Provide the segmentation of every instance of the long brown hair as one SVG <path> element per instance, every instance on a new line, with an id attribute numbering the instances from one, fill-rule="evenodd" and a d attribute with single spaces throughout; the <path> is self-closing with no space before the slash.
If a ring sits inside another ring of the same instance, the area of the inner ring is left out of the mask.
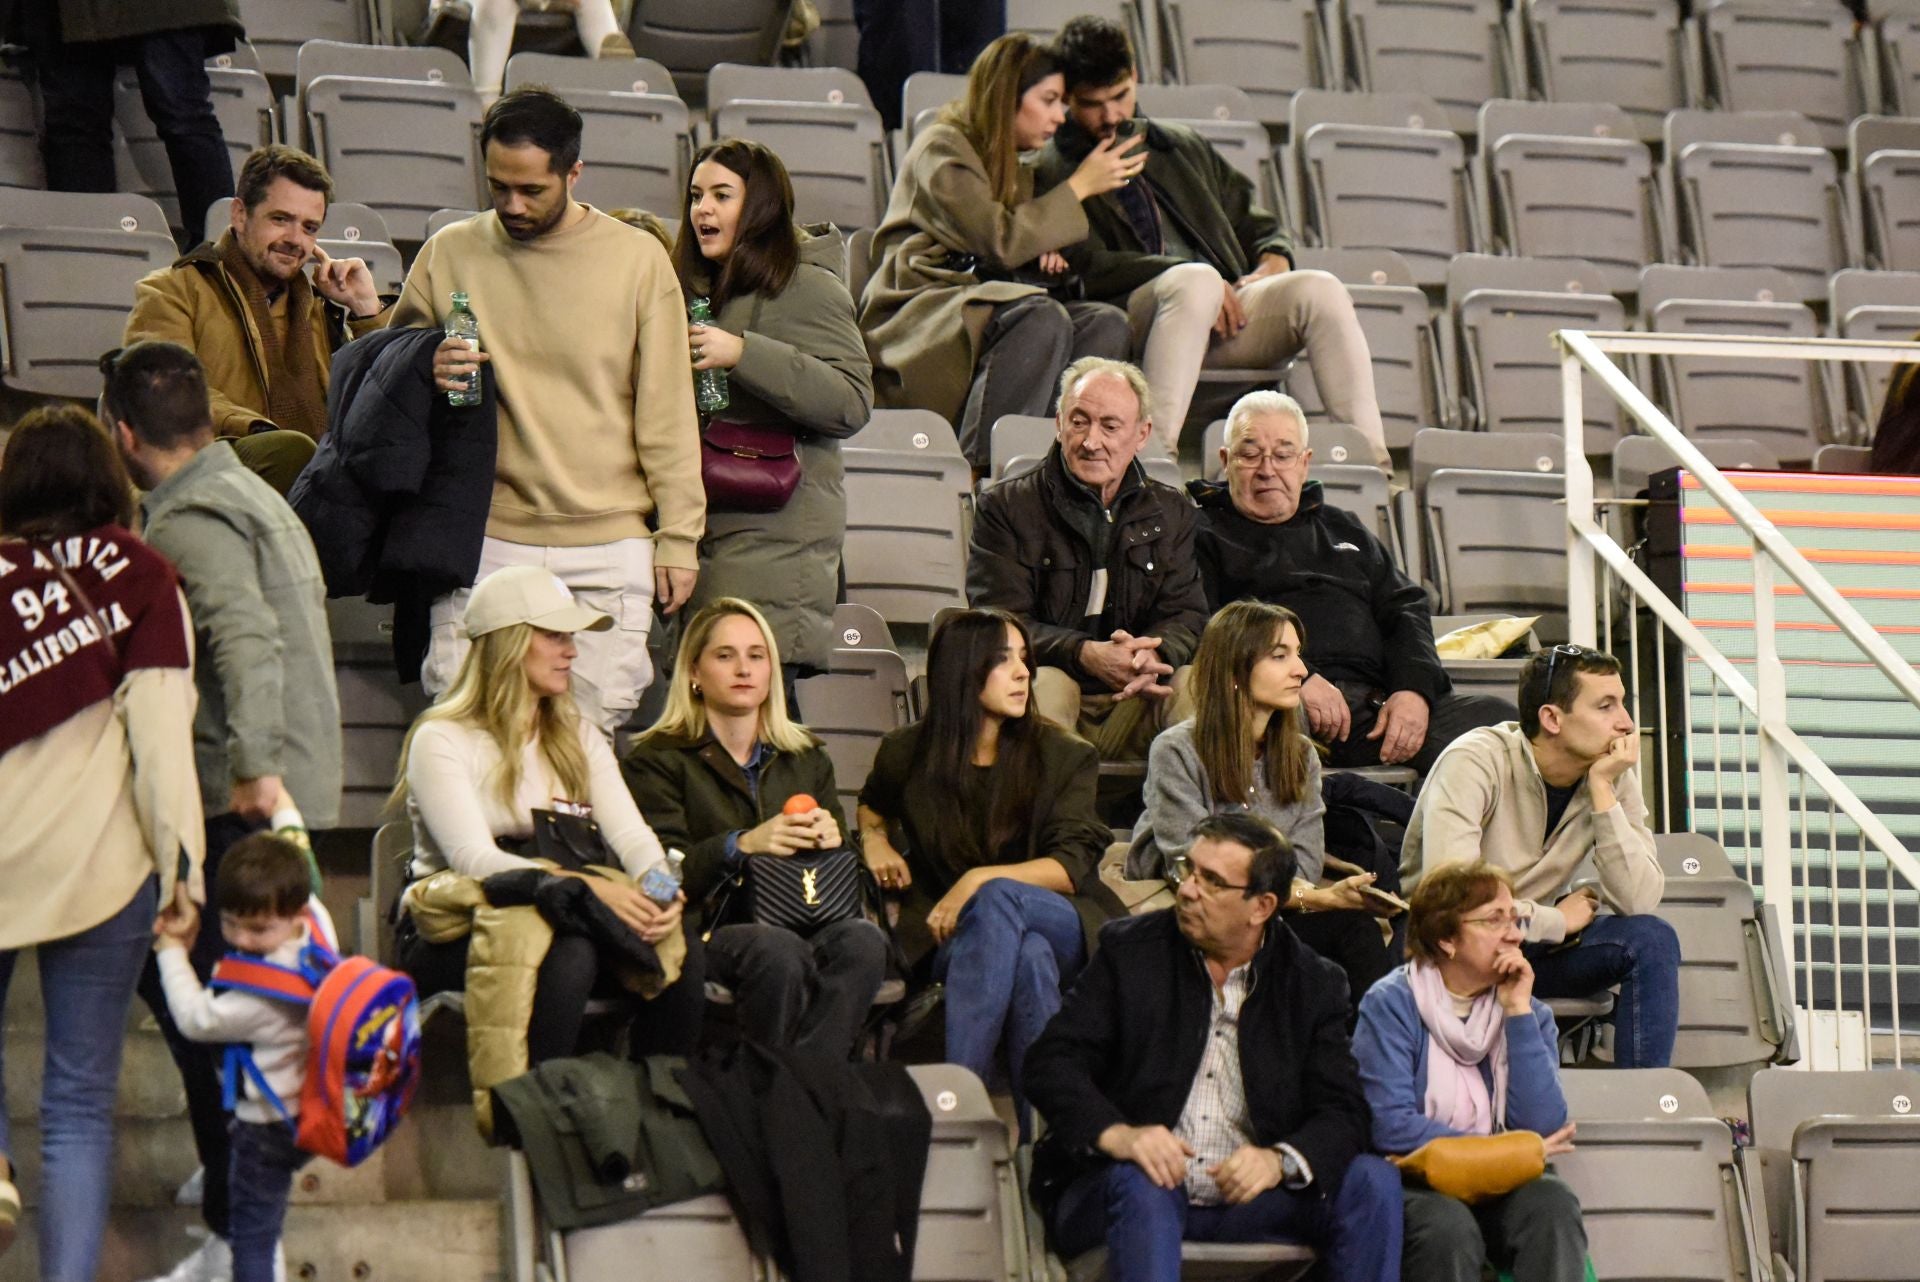
<path id="1" fill-rule="evenodd" d="M 1298 645 L 1304 650 L 1304 629 L 1297 615 L 1284 607 L 1257 601 L 1237 601 L 1226 606 L 1208 623 L 1195 656 L 1191 678 L 1195 710 L 1194 744 L 1215 804 L 1244 805 L 1254 781 L 1256 750 L 1247 733 L 1252 713 L 1251 676 L 1254 665 L 1276 645 L 1283 628 L 1293 627 Z M 1308 754 L 1314 751 L 1302 727 L 1300 708 L 1276 712 L 1269 718 L 1260 751 L 1267 785 L 1278 803 L 1291 806 L 1303 800 L 1309 777 Z"/>
<path id="2" fill-rule="evenodd" d="M 773 298 L 789 285 L 799 265 L 799 235 L 794 223 L 795 200 L 790 175 L 776 153 L 759 142 L 728 138 L 710 143 L 698 152 L 688 174 L 710 159 L 732 173 L 742 182 L 743 190 L 733 245 L 723 263 L 713 264 L 702 255 L 692 223 L 692 198 L 689 190 L 673 254 L 676 270 L 689 297 L 711 282 L 709 297 L 716 314 L 732 298 L 759 293 Z"/>
<path id="3" fill-rule="evenodd" d="M 133 487 L 116 445 L 90 412 L 72 404 L 59 404 L 34 408 L 16 424 L 0 459 L 0 533 L 12 538 L 41 539 L 69 536 L 109 524 L 131 528 L 134 517 Z"/>
<path id="4" fill-rule="evenodd" d="M 990 673 L 1002 662 L 1007 650 L 1007 629 L 1011 627 L 1027 649 L 1029 671 L 1033 662 L 1030 636 L 1019 618 L 1000 609 L 967 609 L 948 616 L 931 638 L 927 659 L 928 705 L 910 774 L 955 801 L 961 813 L 987 812 L 985 853 L 991 860 L 1022 839 L 1036 821 L 1035 786 L 1040 773 L 1039 739 L 1044 721 L 1030 703 L 1024 715 L 1002 721 L 995 761 L 987 773 L 984 795 L 980 795 L 971 762 L 985 711 L 979 699 Z"/>
<path id="5" fill-rule="evenodd" d="M 938 119 L 963 131 L 980 155 L 995 199 L 1009 209 L 1019 202 L 1019 150 L 1013 126 L 1023 94 L 1035 84 L 1061 70 L 1050 45 L 1043 44 L 1027 34 L 1015 32 L 997 38 L 982 51 L 969 70 L 965 95 L 944 107 Z"/>

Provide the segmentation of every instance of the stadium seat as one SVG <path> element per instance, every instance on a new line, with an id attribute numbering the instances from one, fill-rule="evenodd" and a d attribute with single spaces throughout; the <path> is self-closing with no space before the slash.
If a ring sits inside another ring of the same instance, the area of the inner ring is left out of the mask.
<path id="1" fill-rule="evenodd" d="M 862 103 L 810 103 L 737 100 L 718 106 L 712 113 L 714 134 L 754 140 L 773 148 L 785 162 L 794 186 L 797 220 L 802 223 L 831 222 L 844 232 L 878 225 L 890 188 L 884 131 L 878 111 Z"/>
<path id="2" fill-rule="evenodd" d="M 872 607 L 850 602 L 841 602 L 835 606 L 832 617 L 832 630 L 835 647 L 852 650 L 865 649 L 894 650 L 894 643 L 886 621 Z"/>
<path id="3" fill-rule="evenodd" d="M 590 58 L 524 51 L 512 56 L 506 66 L 504 86 L 508 92 L 525 85 L 542 85 L 569 96 L 576 90 L 626 94 L 680 97 L 672 75 L 664 65 L 650 58 L 618 59 Z"/>
<path id="4" fill-rule="evenodd" d="M 1867 267 L 1909 271 L 1920 270 L 1920 125 L 1920 120 L 1864 115 L 1854 120 L 1848 129 L 1849 170 L 1857 191 L 1863 235 L 1863 262 Z"/>
<path id="5" fill-rule="evenodd" d="M 36 88 L 16 69 L 0 65 L 0 187 L 45 188 L 45 172 L 39 144 L 40 130 L 40 110 Z"/>
<path id="6" fill-rule="evenodd" d="M 434 211 L 428 216 L 425 226 L 426 234 L 429 238 L 443 228 L 454 223 L 463 221 L 476 215 L 476 211 L 462 208 L 442 208 Z"/>
<path id="7" fill-rule="evenodd" d="M 851 68 L 857 65 L 859 34 L 855 19 L 853 0 L 814 0 L 822 23 L 808 42 L 809 61 L 812 65 Z"/>
<path id="8" fill-rule="evenodd" d="M 1466 152 L 1459 136 L 1447 131 L 1441 107 L 1432 99 L 1410 94 L 1345 94 L 1303 89 L 1292 101 L 1290 146 L 1301 185 L 1304 213 L 1303 242 L 1311 246 L 1394 249 L 1406 258 L 1421 286 L 1436 286 L 1444 282 L 1447 263 L 1454 254 L 1476 248 L 1470 197 L 1466 180 Z"/>
<path id="9" fill-rule="evenodd" d="M 327 166 L 341 195 L 378 208 L 399 241 L 425 240 L 427 216 L 438 209 L 463 207 L 482 200 L 478 138 L 481 113 L 478 97 L 469 85 L 325 75 L 305 85 L 306 119 L 315 155 Z"/>
<path id="10" fill-rule="evenodd" d="M 1441 660 L 1457 694 L 1486 695 L 1510 701 L 1515 699 L 1520 670 L 1526 660 L 1519 658 L 1462 659 L 1442 655 Z M 1455 630 L 1502 616 L 1493 614 L 1436 614 L 1431 617 L 1432 631 L 1436 640 Z M 1523 645 L 1526 650 L 1536 650 L 1540 646 L 1537 636 L 1530 632 Z"/>
<path id="11" fill-rule="evenodd" d="M 842 558 L 847 598 L 874 607 L 889 624 L 920 626 L 943 606 L 964 606 L 967 545 L 964 512 L 972 486 L 972 472 L 945 420 L 929 411 L 881 410 L 842 450 L 849 519 Z"/>
<path id="12" fill-rule="evenodd" d="M 1614 497 L 1630 499 L 1646 491 L 1652 474 L 1680 465 L 1679 460 L 1665 443 L 1650 436 L 1627 435 L 1614 446 L 1612 480 Z M 1778 470 L 1779 462 L 1774 452 L 1756 440 L 1734 437 L 1697 440 L 1692 442 L 1718 470 Z"/>
<path id="13" fill-rule="evenodd" d="M 1484 101 L 1516 93 L 1498 0 L 1340 0 L 1348 64 L 1360 91 L 1422 94 L 1437 100 L 1445 111 L 1444 119 L 1429 120 L 1429 127 L 1449 129 L 1468 136 L 1477 128 L 1476 114 Z"/>
<path id="14" fill-rule="evenodd" d="M 1870 446 L 1828 444 L 1820 447 L 1813 460 L 1812 470 L 1821 473 L 1863 474 L 1869 470 L 1872 450 Z"/>
<path id="15" fill-rule="evenodd" d="M 684 211 L 691 165 L 690 114 L 685 102 L 670 94 L 568 87 L 558 91 L 583 117 L 582 159 L 585 163 L 575 189 L 576 197 L 604 211 L 632 206 L 667 216 Z M 557 58 L 553 61 L 583 62 L 588 60 Z M 533 55 L 516 55 L 513 63 Z M 509 65 L 508 80 L 511 87 L 513 68 Z"/>
<path id="16" fill-rule="evenodd" d="M 967 79 L 965 75 L 924 71 L 910 74 L 903 87 L 902 129 L 895 148 L 896 158 L 903 160 L 920 127 L 931 120 L 941 106 L 964 97 Z"/>
<path id="17" fill-rule="evenodd" d="M 306 87 L 321 76 L 348 76 L 415 81 L 471 87 L 472 81 L 466 64 L 456 52 L 435 46 L 401 47 L 344 42 L 330 39 L 312 39 L 299 46 L 296 80 L 300 103 L 304 106 Z"/>
<path id="18" fill-rule="evenodd" d="M 1224 84 L 1242 89 L 1254 104 L 1255 119 L 1272 126 L 1287 125 L 1292 95 L 1301 89 L 1336 87 L 1343 81 L 1315 0 L 1160 0 L 1166 30 L 1166 52 L 1175 79 L 1187 85 Z"/>
<path id="19" fill-rule="evenodd" d="M 412 820 L 404 818 L 380 825 L 374 835 L 369 866 L 369 895 L 360 905 L 358 950 L 385 965 L 393 966 L 397 959 L 393 924 L 389 915 L 405 886 L 413 839 Z"/>
<path id="20" fill-rule="evenodd" d="M 361 43 L 370 40 L 369 7 L 364 0 L 239 0 L 239 9 L 247 40 L 257 55 L 261 70 L 271 77 L 295 77 L 299 52 L 304 44 L 314 40 Z M 378 74 L 368 70 L 357 74 Z"/>
<path id="21" fill-rule="evenodd" d="M 634 6 L 628 31 L 635 50 L 667 67 L 689 102 L 706 102 L 708 70 L 719 63 L 772 65 L 787 21 L 789 6 L 786 0 L 647 0 Z"/>
<path id="22" fill-rule="evenodd" d="M 1641 267 L 1665 259 L 1667 248 L 1661 202 L 1651 155 L 1627 113 L 1608 103 L 1543 103 L 1493 99 L 1480 109 L 1478 146 L 1488 225 L 1496 252 L 1545 258 L 1578 257 L 1593 262 L 1604 271 L 1608 293 L 1629 293 L 1636 288 Z"/>
<path id="23" fill-rule="evenodd" d="M 1854 34 L 1854 18 L 1840 6 L 1809 5 L 1790 0 L 1711 0 L 1696 7 L 1689 23 L 1699 44 L 1706 104 L 1725 111 L 1794 111 L 1812 120 L 1819 145 L 1836 150 L 1845 147 L 1847 121 L 1869 108 L 1866 93 L 1866 51 Z"/>
<path id="24" fill-rule="evenodd" d="M 796 67 L 749 65 L 729 62 L 715 65 L 708 74 L 707 105 L 710 114 L 720 106 L 732 101 L 758 101 L 874 105 L 865 85 L 853 71 L 842 67 Z"/>
<path id="25" fill-rule="evenodd" d="M 1887 6 L 1875 6 L 1880 18 L 1878 25 L 1878 43 L 1880 51 L 1880 72 L 1886 100 L 1885 107 L 1892 114 L 1908 117 L 1920 115 L 1920 7 L 1905 7 L 1889 12 L 1880 12 Z"/>
<path id="26" fill-rule="evenodd" d="M 394 783 L 400 748 L 407 730 L 429 702 L 419 684 L 402 684 L 396 676 L 390 627 L 391 607 L 374 606 L 359 598 L 335 598 L 326 605 L 341 712 L 345 779 L 339 827 L 370 828 L 377 826 Z"/>
<path id="27" fill-rule="evenodd" d="M 151 196 L 166 209 L 177 227 L 191 228 L 193 211 L 179 211 L 175 194 L 172 169 L 164 145 L 146 111 L 133 72 L 122 69 L 115 83 L 115 117 L 125 148 L 126 170 L 119 175 L 120 187 Z M 277 139 L 274 94 L 264 74 L 246 69 L 208 67 L 214 105 L 235 175 L 252 149 Z"/>
<path id="28" fill-rule="evenodd" d="M 0 314 L 1 384 L 16 391 L 94 400 L 100 389 L 98 358 L 119 345 L 138 279 L 173 262 L 178 252 L 162 209 L 149 198 L 131 194 L 75 194 L 0 187 L 0 281 L 4 281 L 4 311 Z"/>
<path id="29" fill-rule="evenodd" d="M 1017 458 L 1041 459 L 1049 451 L 1056 437 L 1056 422 L 1052 417 L 1033 415 L 1005 415 L 994 422 L 990 429 L 990 478 L 997 480 L 1007 476 L 1009 465 Z"/>
<path id="30" fill-rule="evenodd" d="M 1752 1146 L 1739 1154 L 1761 1248 L 1773 1258 L 1774 1276 L 1802 1282 L 1891 1282 L 1913 1276 L 1915 1243 L 1920 1241 L 1920 1186 L 1911 1176 L 1920 1162 L 1920 1117 L 1912 1111 L 1920 1097 L 1920 1074 L 1907 1067 L 1854 1072 L 1762 1070 L 1748 1084 Z"/>
<path id="31" fill-rule="evenodd" d="M 1679 1069 L 1562 1070 L 1562 1082 L 1570 1113 L 1578 1128 L 1573 1152 L 1552 1158 L 1554 1171 L 1579 1197 L 1594 1273 L 1605 1279 L 1660 1279 L 1664 1282 L 1713 1282 L 1766 1276 L 1751 1250 L 1748 1219 L 1734 1162 L 1733 1137 L 1726 1124 L 1715 1117 L 1703 1086 Z"/>
<path id="32" fill-rule="evenodd" d="M 334 201 L 329 203 L 317 239 L 329 242 L 374 242 L 391 244 L 391 235 L 381 214 L 369 206 L 352 201 Z M 224 198 L 215 202 L 207 209 L 205 221 L 205 239 L 214 240 L 230 226 L 233 198 Z"/>
<path id="33" fill-rule="evenodd" d="M 1390 449 L 1405 449 L 1420 428 L 1450 422 L 1437 328 L 1425 294 L 1413 284 L 1412 271 L 1402 256 L 1390 250 L 1296 249 L 1295 266 L 1328 270 L 1346 282 L 1358 322 L 1367 339 L 1386 440 Z M 1306 408 L 1311 423 L 1320 421 L 1326 413 L 1307 361 L 1297 359 L 1288 372 L 1285 389 Z"/>
<path id="34" fill-rule="evenodd" d="M 1566 608 L 1566 523 L 1562 442 L 1558 437 L 1539 433 L 1474 433 L 1425 430 L 1417 434 L 1412 446 L 1412 471 L 1425 537 L 1426 554 L 1444 613 L 1493 613 L 1552 616 L 1556 624 L 1541 623 L 1542 633 L 1563 633 Z"/>
<path id="35" fill-rule="evenodd" d="M 1043 42 L 1049 42 L 1069 20 L 1084 14 L 1094 14 L 1114 20 L 1127 32 L 1139 63 L 1140 80 L 1148 81 L 1160 79 L 1157 33 L 1143 20 L 1143 6 L 1152 5 L 1156 0 L 1004 0 L 1006 32 L 1024 32 Z"/>
<path id="36" fill-rule="evenodd" d="M 1835 273 L 1829 284 L 1829 314 L 1836 337 L 1886 342 L 1909 342 L 1920 329 L 1920 271 L 1874 271 L 1851 269 Z M 1878 422 L 1894 368 L 1891 364 L 1850 362 L 1844 365 L 1851 425 L 1864 440 Z"/>
<path id="37" fill-rule="evenodd" d="M 900 655 L 889 649 L 836 647 L 830 657 L 828 672 L 797 681 L 798 718 L 822 740 L 834 765 L 842 815 L 850 820 L 882 737 L 912 719 L 908 672 Z"/>
<path id="38" fill-rule="evenodd" d="M 1643 142 L 1659 142 L 1666 113 L 1687 104 L 1680 10 L 1678 0 L 1526 0 L 1517 8 L 1533 86 L 1549 101 L 1616 103 L 1635 121 L 1636 134 Z"/>
<path id="39" fill-rule="evenodd" d="M 1216 115 L 1192 116 L 1171 110 L 1146 110 L 1153 119 L 1185 125 L 1198 133 L 1236 170 L 1247 177 L 1254 185 L 1256 203 L 1279 216 L 1284 225 L 1292 218 L 1286 207 L 1270 138 L 1264 125 L 1251 118 L 1224 118 Z M 1159 87 L 1172 94 L 1174 106 L 1201 107 L 1212 94 L 1188 96 L 1183 86 Z M 1240 97 L 1246 97 L 1237 90 L 1232 92 Z M 1142 99 L 1150 97 L 1143 89 Z M 1214 109 L 1220 109 L 1216 99 Z"/>

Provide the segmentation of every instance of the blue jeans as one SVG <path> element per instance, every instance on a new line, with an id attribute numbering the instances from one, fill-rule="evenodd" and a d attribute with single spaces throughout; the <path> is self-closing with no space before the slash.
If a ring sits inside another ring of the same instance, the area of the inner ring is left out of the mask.
<path id="1" fill-rule="evenodd" d="M 157 878 L 149 878 L 119 912 L 88 931 L 35 946 L 46 1018 L 46 1049 L 40 1113 L 43 1173 L 39 1204 L 40 1277 L 47 1282 L 92 1282 L 111 1203 L 113 1115 L 128 1009 L 150 948 L 157 909 Z M 0 1006 L 4 1003 L 19 951 L 0 952 Z M 12 1155 L 10 1125 L 4 1099 L 0 1097 L 0 1152 Z"/>
<path id="2" fill-rule="evenodd" d="M 1535 972 L 1534 996 L 1541 998 L 1588 997 L 1619 984 L 1620 990 L 1611 1019 L 1615 1029 L 1614 1064 L 1621 1068 L 1665 1067 L 1670 1062 L 1677 1031 L 1679 944 L 1670 924 L 1652 915 L 1623 916 L 1603 914 L 1595 916 L 1573 947 L 1534 944 L 1524 950 Z"/>
<path id="3" fill-rule="evenodd" d="M 1179 1282 L 1182 1241 L 1295 1243 L 1313 1246 L 1322 1255 L 1322 1275 L 1330 1282 L 1400 1282 L 1403 1237 L 1401 1180 L 1398 1171 L 1381 1157 L 1361 1154 L 1350 1164 L 1337 1191 L 1327 1197 L 1314 1187 L 1297 1191 L 1275 1187 L 1238 1206 L 1195 1206 L 1188 1202 L 1185 1188 L 1161 1189 L 1135 1163 L 1118 1161 L 1080 1178 L 1065 1190 L 1050 1222 L 1052 1240 L 1061 1256 L 1070 1258 L 1105 1243 L 1111 1282 Z"/>
<path id="4" fill-rule="evenodd" d="M 276 1248 L 280 1239 L 294 1175 L 311 1157 L 294 1146 L 294 1129 L 284 1122 L 255 1123 L 235 1120 L 230 1131 L 229 1216 L 234 1282 L 274 1282 Z"/>
<path id="5" fill-rule="evenodd" d="M 1018 1098 L 1025 1054 L 1060 1007 L 1062 986 L 1085 964 L 1086 952 L 1080 919 L 1071 901 L 1057 892 L 1000 877 L 985 884 L 962 909 L 954 935 L 936 953 L 934 975 L 945 983 L 946 1056 L 949 1062 L 963 1065 L 988 1082 L 1004 1037 L 1011 1083 Z"/>

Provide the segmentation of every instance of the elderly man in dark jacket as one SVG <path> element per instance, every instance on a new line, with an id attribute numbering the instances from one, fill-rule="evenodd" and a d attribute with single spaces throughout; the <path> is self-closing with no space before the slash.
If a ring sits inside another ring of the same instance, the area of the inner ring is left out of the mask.
<path id="1" fill-rule="evenodd" d="M 1275 915 L 1293 875 L 1293 852 L 1278 830 L 1255 816 L 1227 813 L 1198 824 L 1174 909 L 1118 921 L 1104 929 L 1100 948 L 1025 1061 L 1023 1086 L 1048 1127 L 1036 1151 L 1032 1184 L 1054 1247 L 1066 1257 L 1106 1244 L 1113 1282 L 1176 1282 L 1182 1241 L 1306 1241 L 1321 1251 L 1327 1276 L 1337 1282 L 1394 1282 L 1399 1276 L 1402 1237 L 1400 1178 L 1385 1160 L 1367 1154 L 1370 1119 L 1346 1033 L 1347 989 L 1341 971 L 1300 944 Z"/>
<path id="2" fill-rule="evenodd" d="M 1209 616 L 1193 555 L 1194 509 L 1183 493 L 1149 478 L 1135 460 L 1152 427 L 1152 398 L 1142 372 L 1122 362 L 1088 356 L 1068 367 L 1061 379 L 1056 442 L 1041 467 L 990 488 L 980 498 L 970 549 L 967 592 L 972 606 L 1002 608 L 1023 618 L 1032 637 L 1036 669 L 1033 693 L 1036 710 L 1094 743 L 1103 760 L 1141 760 L 1153 733 L 1167 721 L 1175 669 L 1189 662 Z"/>
<path id="3" fill-rule="evenodd" d="M 1326 504 L 1319 482 L 1307 479 L 1311 453 L 1305 416 L 1297 402 L 1278 392 L 1258 391 L 1241 398 L 1230 411 L 1223 455 L 1226 484 L 1196 482 L 1190 487 L 1199 505 L 1196 551 L 1210 609 L 1245 598 L 1287 606 L 1303 619 L 1309 677 L 1302 690 L 1312 734 L 1328 748 L 1327 763 L 1335 768 L 1406 763 L 1424 775 L 1449 742 L 1471 729 L 1516 718 L 1516 708 L 1502 698 L 1456 694 L 1436 652 L 1426 593 L 1399 570 L 1378 538 L 1353 514 Z"/>

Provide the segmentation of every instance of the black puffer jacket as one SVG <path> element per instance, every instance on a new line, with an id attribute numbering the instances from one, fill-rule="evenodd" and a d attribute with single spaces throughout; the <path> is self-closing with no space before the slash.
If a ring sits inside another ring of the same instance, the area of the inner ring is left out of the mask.
<path id="1" fill-rule="evenodd" d="M 1190 662 L 1208 618 L 1205 596 L 1194 556 L 1195 511 L 1183 493 L 1147 477 L 1136 460 L 1110 506 L 1103 509 L 1096 494 L 1068 473 L 1056 442 L 1041 467 L 992 487 L 979 499 L 967 570 L 969 602 L 976 607 L 1000 607 L 1023 618 L 1033 638 L 1035 664 L 1067 670 L 1090 692 L 1105 689 L 1081 670 L 1077 651 L 1086 640 L 1108 640 L 1113 630 L 1162 638 L 1158 657 L 1175 667 Z M 1104 607 L 1098 616 L 1087 615 L 1095 569 L 1109 571 Z"/>

